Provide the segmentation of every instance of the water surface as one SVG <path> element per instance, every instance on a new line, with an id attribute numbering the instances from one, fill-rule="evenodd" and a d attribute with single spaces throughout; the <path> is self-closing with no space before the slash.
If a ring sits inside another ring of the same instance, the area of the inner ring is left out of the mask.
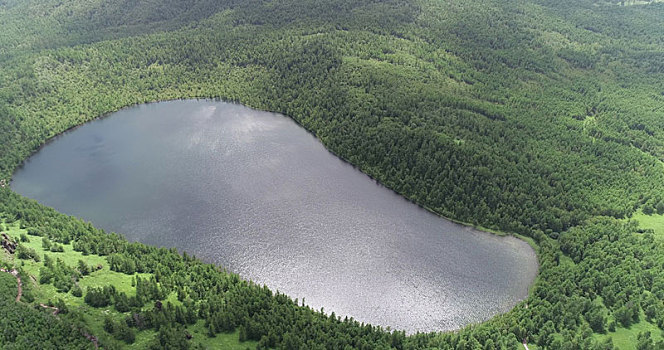
<path id="1" fill-rule="evenodd" d="M 287 117 L 222 102 L 189 100 L 155 103 L 128 108 L 65 133 L 31 157 L 15 175 L 11 186 L 15 191 L 65 213 L 91 221 L 98 227 L 124 234 L 131 240 L 183 250 L 296 298 L 304 298 L 309 306 L 362 321 L 412 332 L 456 329 L 506 311 L 526 296 L 537 271 L 536 255 L 526 243 L 511 237 L 499 237 L 456 224 L 429 213 L 382 186 L 327 151 L 318 140 Z"/>

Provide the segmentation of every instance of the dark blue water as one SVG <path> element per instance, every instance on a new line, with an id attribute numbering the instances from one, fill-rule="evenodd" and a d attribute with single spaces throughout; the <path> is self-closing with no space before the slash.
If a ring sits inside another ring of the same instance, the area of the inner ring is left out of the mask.
<path id="1" fill-rule="evenodd" d="M 305 298 L 309 306 L 367 322 L 413 332 L 456 329 L 506 311 L 525 297 L 537 271 L 536 255 L 525 242 L 509 237 L 499 237 L 453 223 L 429 213 L 383 187 L 327 151 L 317 139 L 286 117 L 233 104 L 209 101 L 171 101 L 129 108 L 82 126 L 57 138 L 28 160 L 15 175 L 11 186 L 15 191 L 68 214 L 79 216 L 106 230 L 122 233 L 131 240 L 183 250 L 296 298 Z"/>

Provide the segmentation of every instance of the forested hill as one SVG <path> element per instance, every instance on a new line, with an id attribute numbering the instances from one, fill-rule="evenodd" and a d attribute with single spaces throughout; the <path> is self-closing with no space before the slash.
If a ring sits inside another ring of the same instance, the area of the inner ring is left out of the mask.
<path id="1" fill-rule="evenodd" d="M 456 334 L 407 336 L 328 318 L 231 278 L 229 284 L 252 293 L 258 307 L 245 309 L 238 306 L 237 295 L 223 288 L 201 289 L 198 278 L 182 279 L 175 267 L 198 266 L 199 262 L 171 251 L 156 253 L 149 265 L 139 263 L 144 246 L 132 245 L 14 194 L 5 186 L 0 189 L 0 210 L 6 222 L 80 251 L 106 256 L 118 272 L 153 274 L 167 294 L 150 294 L 153 300 L 184 289 L 182 297 L 200 320 L 205 320 L 211 335 L 241 327 L 249 338 L 274 347 L 309 340 L 308 347 L 453 347 L 518 347 L 524 339 L 543 348 L 610 348 L 609 337 L 635 347 L 637 332 L 644 345 L 662 338 L 656 329 L 664 326 L 662 234 L 641 228 L 628 218 L 637 214 L 657 223 L 664 207 L 664 3 L 629 6 L 603 1 L 440 1 L 434 0 L 330 1 L 106 1 L 6 0 L 0 2 L 0 178 L 6 182 L 22 161 L 50 138 L 74 126 L 132 104 L 158 100 L 195 97 L 220 98 L 289 115 L 320 138 L 329 149 L 404 196 L 444 216 L 478 226 L 532 237 L 539 248 L 540 276 L 529 299 L 509 313 Z M 181 322 L 167 317 L 168 322 L 151 324 L 157 337 Z M 115 310 L 126 317 L 148 311 L 138 302 L 128 311 Z M 220 299 L 233 306 L 215 313 L 201 305 L 219 305 Z M 290 314 L 268 312 L 280 306 Z M 58 268 L 66 276 L 76 269 Z M 35 262 L 34 253 L 21 256 Z M 306 325 L 311 316 L 320 321 Z M 8 257 L 7 265 L 20 263 Z"/>

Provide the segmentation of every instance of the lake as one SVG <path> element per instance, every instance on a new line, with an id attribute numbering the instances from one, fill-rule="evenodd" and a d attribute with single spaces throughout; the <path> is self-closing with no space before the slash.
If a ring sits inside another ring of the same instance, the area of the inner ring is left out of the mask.
<path id="1" fill-rule="evenodd" d="M 287 117 L 228 103 L 206 100 L 186 100 L 155 103 L 131 107 L 81 126 L 54 139 L 33 156 L 14 174 L 11 189 L 67 214 L 78 216 L 106 230 L 124 234 L 130 240 L 158 246 L 175 247 L 295 298 L 303 299 L 312 307 L 365 322 L 413 332 L 450 330 L 488 319 L 494 315 L 506 311 L 525 298 L 538 270 L 536 255 L 527 243 L 512 237 L 501 237 L 450 222 L 421 208 L 379 184 L 329 152 L 316 138 Z"/>

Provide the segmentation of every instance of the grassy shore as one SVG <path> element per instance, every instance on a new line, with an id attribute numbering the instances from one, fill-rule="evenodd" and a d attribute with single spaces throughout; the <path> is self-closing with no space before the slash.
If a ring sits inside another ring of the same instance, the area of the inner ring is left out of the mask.
<path id="1" fill-rule="evenodd" d="M 125 317 L 131 312 L 120 313 L 112 306 L 97 308 L 91 307 L 85 303 L 83 297 L 77 297 L 69 293 L 58 292 L 53 284 L 39 284 L 40 269 L 44 267 L 45 256 L 49 256 L 54 261 L 58 258 L 69 266 L 74 267 L 78 266 L 79 260 L 85 261 L 86 265 L 101 268 L 80 279 L 77 283 L 85 293 L 88 288 L 113 285 L 118 292 L 123 292 L 130 296 L 136 295 L 136 289 L 132 282 L 136 277 L 150 278 L 153 274 L 141 273 L 130 275 L 110 270 L 105 257 L 93 254 L 85 255 L 74 250 L 71 244 L 62 244 L 65 252 L 52 252 L 42 248 L 42 237 L 28 235 L 27 230 L 20 228 L 20 222 L 9 224 L 3 222 L 0 228 L 16 242 L 20 242 L 24 246 L 33 249 L 43 258 L 39 261 L 18 259 L 15 254 L 10 254 L 3 248 L 0 254 L 0 261 L 17 268 L 21 267 L 31 276 L 23 281 L 31 291 L 35 301 L 28 303 L 21 301 L 28 307 L 34 307 L 40 304 L 50 304 L 59 299 L 63 300 L 71 312 L 79 313 L 94 335 L 102 338 L 107 335 L 103 328 L 104 320 L 108 315 L 115 320 L 124 322 Z M 188 332 L 192 335 L 192 345 L 199 343 L 206 349 L 240 349 L 255 348 L 256 342 L 248 341 L 240 342 L 238 332 L 217 334 L 214 338 L 208 337 L 204 321 L 199 320 L 196 324 L 187 327 Z M 150 329 L 137 332 L 135 342 L 131 344 L 122 344 L 129 349 L 144 349 L 152 340 L 156 332 Z M 174 292 L 170 293 L 164 302 L 170 302 L 176 305 L 181 304 Z M 3 272 L 2 278 L 14 281 L 13 289 L 15 294 L 15 277 Z M 21 242 L 21 235 L 28 238 L 28 242 Z M 152 308 L 152 303 L 148 303 L 142 309 Z M 3 288 L 3 290 L 12 290 L 12 288 Z M 59 317 L 69 317 L 63 315 Z"/>

